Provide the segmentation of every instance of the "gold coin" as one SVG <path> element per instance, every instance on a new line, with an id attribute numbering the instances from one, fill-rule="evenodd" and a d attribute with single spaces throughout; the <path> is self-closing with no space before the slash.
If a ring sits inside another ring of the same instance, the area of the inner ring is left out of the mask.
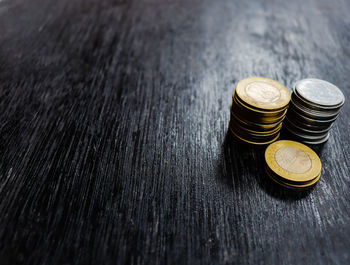
<path id="1" fill-rule="evenodd" d="M 294 190 L 304 190 L 308 189 L 312 187 L 317 183 L 320 178 L 321 174 L 320 174 L 312 181 L 306 184 L 298 184 L 300 185 L 291 184 L 284 182 L 280 180 L 273 175 L 267 169 L 266 172 L 268 176 L 269 176 L 271 180 L 280 185 L 286 188 Z"/>
<path id="2" fill-rule="evenodd" d="M 282 127 L 282 123 L 278 123 L 280 124 L 276 127 L 270 130 L 253 130 L 248 127 L 247 127 L 242 124 L 241 124 L 232 117 L 231 116 L 230 122 L 230 126 L 233 128 L 239 128 L 250 134 L 255 135 L 264 135 L 266 136 L 274 134 L 279 131 Z"/>
<path id="3" fill-rule="evenodd" d="M 250 111 L 258 114 L 262 116 L 273 117 L 279 116 L 283 115 L 286 111 L 288 107 L 288 105 L 287 105 L 281 109 L 275 110 L 263 110 L 257 109 L 250 107 L 242 101 L 234 93 L 233 102 L 234 102 L 241 107 Z"/>
<path id="4" fill-rule="evenodd" d="M 316 182 L 314 181 L 321 175 L 315 176 L 315 178 L 309 181 L 301 182 L 289 181 L 291 180 L 284 179 L 271 171 L 271 169 L 265 163 L 265 169 L 268 175 L 269 175 L 275 179 L 287 185 L 292 185 L 301 186 L 301 185 L 306 187 L 311 185 Z"/>
<path id="5" fill-rule="evenodd" d="M 253 130 L 265 131 L 269 131 L 274 129 L 279 126 L 280 126 L 281 122 L 273 123 L 269 124 L 265 124 L 253 122 L 251 121 L 247 121 L 243 119 L 236 114 L 231 111 L 231 119 L 233 119 L 243 126 L 247 128 L 249 128 Z"/>
<path id="6" fill-rule="evenodd" d="M 233 100 L 231 110 L 233 112 L 247 120 L 256 122 L 265 123 L 275 123 L 281 121 L 284 117 L 287 111 L 286 107 L 280 111 L 276 112 L 270 112 L 256 111 L 239 103 L 234 99 Z"/>
<path id="7" fill-rule="evenodd" d="M 286 140 L 282 140 L 272 144 L 268 146 L 265 152 L 265 157 L 266 163 L 270 170 L 275 174 L 286 180 L 295 182 L 300 183 L 309 181 L 314 180 L 316 176 L 320 175 L 322 166 L 321 162 L 317 154 L 310 148 L 300 143 L 293 141 Z"/>
<path id="8" fill-rule="evenodd" d="M 240 136 L 232 130 L 231 126 L 230 128 L 229 128 L 233 136 L 239 140 L 252 145 L 260 145 L 262 146 L 270 144 L 275 141 L 279 139 L 280 133 L 278 133 L 276 137 L 274 139 L 267 141 L 263 142 L 247 140 Z"/>
<path id="9" fill-rule="evenodd" d="M 247 105 L 254 109 L 265 110 L 279 110 L 284 108 L 288 105 L 291 98 L 290 93 L 287 88 L 280 83 L 274 80 L 262 77 L 250 77 L 239 81 L 235 89 L 235 93 L 238 98 Z"/>

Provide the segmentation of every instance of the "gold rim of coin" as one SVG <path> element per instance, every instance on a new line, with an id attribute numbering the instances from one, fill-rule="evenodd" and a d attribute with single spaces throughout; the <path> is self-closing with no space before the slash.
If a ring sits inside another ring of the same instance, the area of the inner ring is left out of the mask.
<path id="1" fill-rule="evenodd" d="M 231 112 L 236 114 L 240 116 L 246 120 L 259 122 L 265 124 L 277 123 L 283 120 L 287 111 L 287 109 L 283 110 L 281 114 L 277 116 L 273 115 L 260 115 L 259 113 L 251 111 L 240 106 L 236 104 L 232 104 L 231 108 Z"/>
<path id="2" fill-rule="evenodd" d="M 234 93 L 233 102 L 234 102 L 242 108 L 258 114 L 263 116 L 274 117 L 283 116 L 287 110 L 288 106 L 288 105 L 280 109 L 276 110 L 262 110 L 253 108 L 246 104 L 242 101 L 240 99 L 237 95 L 236 97 L 236 93 Z"/>
<path id="3" fill-rule="evenodd" d="M 321 174 L 318 175 L 313 179 L 309 181 L 301 182 L 296 182 L 285 179 L 276 174 L 272 171 L 271 170 L 265 162 L 265 170 L 267 174 L 268 174 L 277 180 L 287 185 L 298 186 L 302 186 L 307 187 L 314 184 L 316 181 L 317 178 L 318 180 Z"/>
<path id="4" fill-rule="evenodd" d="M 278 139 L 280 135 L 280 133 L 278 133 L 276 137 L 273 139 L 269 141 L 263 142 L 256 142 L 247 140 L 239 136 L 235 133 L 231 127 L 229 127 L 230 130 L 233 136 L 237 138 L 239 140 L 252 145 L 258 145 L 262 146 L 267 145 L 272 143 Z"/>
<path id="5" fill-rule="evenodd" d="M 254 127 L 255 128 L 259 128 L 259 130 L 265 131 L 269 131 L 276 128 L 277 127 L 282 123 L 281 121 L 274 123 L 269 124 L 255 123 L 250 121 L 246 121 L 243 119 L 239 118 L 236 114 L 231 111 L 231 117 L 238 121 L 240 123 L 245 124 L 243 125 L 250 128 Z"/>
<path id="6" fill-rule="evenodd" d="M 250 129 L 245 127 L 241 124 L 232 118 L 231 117 L 229 125 L 233 128 L 239 127 L 239 129 L 243 130 L 248 133 L 250 134 L 257 135 L 265 136 L 272 135 L 276 133 L 281 130 L 282 126 L 282 123 L 280 123 L 277 127 L 272 129 L 273 130 L 263 130 L 259 131 L 253 130 Z"/>
<path id="7" fill-rule="evenodd" d="M 318 181 L 320 178 L 321 174 L 316 177 L 313 181 L 307 184 L 295 185 L 283 182 L 277 179 L 266 171 L 266 172 L 270 179 L 279 185 L 280 185 L 286 188 L 294 190 L 305 190 L 309 189 L 314 186 L 315 186 Z"/>
<path id="8" fill-rule="evenodd" d="M 271 169 L 271 171 L 279 176 L 284 179 L 296 182 L 304 182 L 313 180 L 317 176 L 321 173 L 322 164 L 318 156 L 312 149 L 305 145 L 294 141 L 286 140 L 281 140 L 269 145 L 265 152 L 265 158 L 267 166 Z"/>
<path id="9" fill-rule="evenodd" d="M 268 78 L 260 77 L 249 77 L 239 81 L 235 89 L 235 92 L 238 98 L 249 106 L 255 109 L 264 110 L 277 110 L 285 108 L 288 105 L 291 98 L 291 95 L 289 91 L 285 86 L 278 82 L 274 80 Z"/>

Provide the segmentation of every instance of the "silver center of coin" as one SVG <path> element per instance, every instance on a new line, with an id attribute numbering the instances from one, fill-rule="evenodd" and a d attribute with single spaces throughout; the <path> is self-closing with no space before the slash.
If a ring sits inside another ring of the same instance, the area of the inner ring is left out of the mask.
<path id="1" fill-rule="evenodd" d="M 279 149 L 275 154 L 275 159 L 278 165 L 285 170 L 292 173 L 301 174 L 305 173 L 311 169 L 312 163 L 312 162 L 310 158 L 305 152 L 293 147 L 286 147 Z"/>
<path id="2" fill-rule="evenodd" d="M 246 93 L 249 97 L 257 102 L 264 103 L 272 103 L 278 100 L 281 96 L 281 94 L 279 90 L 275 87 L 267 83 L 261 82 L 253 82 L 249 84 L 248 84 L 245 89 Z"/>
<path id="3" fill-rule="evenodd" d="M 329 106 L 333 106 L 341 104 L 344 100 L 344 96 L 340 89 L 334 85 L 326 81 L 318 79 L 303 79 L 296 83 L 295 89 L 299 95 L 310 102 L 322 105 Z"/>

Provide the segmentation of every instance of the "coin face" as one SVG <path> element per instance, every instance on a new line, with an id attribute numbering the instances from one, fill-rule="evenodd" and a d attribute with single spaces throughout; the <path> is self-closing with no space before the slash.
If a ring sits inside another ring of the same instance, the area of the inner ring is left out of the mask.
<path id="1" fill-rule="evenodd" d="M 287 146 L 280 149 L 276 151 L 275 155 L 275 159 L 278 165 L 285 170 L 290 172 L 293 173 L 301 174 L 306 172 L 310 170 L 312 165 L 311 159 L 310 158 L 305 152 L 294 147 Z"/>
<path id="2" fill-rule="evenodd" d="M 268 146 L 265 152 L 265 158 L 266 164 L 271 171 L 282 179 L 288 181 L 292 181 L 298 183 L 303 183 L 308 182 L 316 178 L 321 172 L 322 165 L 320 160 L 316 153 L 311 149 L 305 145 L 294 141 L 285 140 L 281 140 L 273 143 Z"/>
<path id="3" fill-rule="evenodd" d="M 287 107 L 289 103 L 291 97 L 290 93 L 287 88 L 280 83 L 274 80 L 268 78 L 260 77 L 249 77 L 239 81 L 235 89 L 235 93 L 233 97 L 237 97 L 237 100 L 241 102 L 245 105 L 252 109 L 259 111 L 270 111 L 275 112 L 283 109 Z"/>
<path id="4" fill-rule="evenodd" d="M 318 79 L 314 79 L 310 78 L 311 79 L 305 79 L 301 80 L 296 83 L 294 88 L 297 93 L 306 100 L 310 102 L 324 106 L 331 106 L 329 107 L 335 106 L 342 105 L 345 99 L 343 94 L 338 87 L 326 81 Z"/>
<path id="5" fill-rule="evenodd" d="M 279 99 L 280 99 L 281 95 L 280 91 L 275 87 L 267 83 L 261 82 L 252 82 L 246 86 L 245 90 L 248 96 L 252 99 L 258 102 L 263 103 L 271 103 L 275 102 Z"/>

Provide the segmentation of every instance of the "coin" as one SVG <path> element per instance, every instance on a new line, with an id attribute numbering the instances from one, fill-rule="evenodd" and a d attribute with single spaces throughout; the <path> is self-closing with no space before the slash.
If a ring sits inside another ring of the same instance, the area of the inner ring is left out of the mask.
<path id="1" fill-rule="evenodd" d="M 330 115 L 330 116 L 338 114 L 340 110 L 340 107 L 332 108 L 325 108 L 321 106 L 314 104 L 312 104 L 304 100 L 297 95 L 297 93 L 293 92 L 291 96 L 291 102 L 294 104 L 292 105 L 297 104 L 298 106 L 302 106 L 310 110 L 311 111 L 319 112 L 320 113 Z"/>
<path id="2" fill-rule="evenodd" d="M 340 89 L 336 86 L 326 81 L 312 78 L 307 78 L 309 79 L 304 79 L 297 82 L 294 87 L 294 91 L 301 97 L 305 100 L 313 104 L 318 105 L 325 107 L 339 107 L 344 104 L 345 98 L 343 94 Z"/>
<path id="3" fill-rule="evenodd" d="M 289 110 L 288 108 L 288 113 L 287 117 L 291 120 L 299 120 L 304 123 L 316 126 L 327 127 L 331 125 L 335 120 L 334 119 L 330 120 L 318 120 L 307 117 L 296 111 L 294 107 L 293 109 L 293 106 L 290 106 Z"/>
<path id="4" fill-rule="evenodd" d="M 240 128 L 246 132 L 250 134 L 257 135 L 270 135 L 275 133 L 279 131 L 280 131 L 281 127 L 282 127 L 282 123 L 278 123 L 280 124 L 274 128 L 270 130 L 252 130 L 243 125 L 238 123 L 234 118 L 231 118 L 230 123 L 229 125 L 235 130 L 237 127 L 238 129 Z"/>
<path id="5" fill-rule="evenodd" d="M 332 112 L 324 111 L 319 111 L 307 108 L 308 107 L 303 106 L 298 103 L 294 102 L 292 98 L 291 103 L 291 108 L 295 109 L 295 111 L 301 114 L 310 118 L 315 119 L 325 120 L 334 121 L 337 117 L 339 115 L 339 111 L 331 113 Z"/>
<path id="6" fill-rule="evenodd" d="M 329 131 L 330 129 L 331 128 L 324 129 L 326 130 L 317 129 L 313 130 L 307 127 L 301 127 L 295 124 L 291 121 L 287 119 L 283 122 L 284 126 L 290 128 L 295 131 L 302 134 L 309 135 L 323 135 Z"/>
<path id="7" fill-rule="evenodd" d="M 286 114 L 287 110 L 283 109 L 282 111 L 269 113 L 269 112 L 256 111 L 251 109 L 250 108 L 240 104 L 234 99 L 233 98 L 233 103 L 231 108 L 232 112 L 246 120 L 248 120 L 260 123 L 267 124 L 276 123 L 282 120 Z"/>
<path id="8" fill-rule="evenodd" d="M 305 132 L 300 132 L 296 130 L 292 127 L 288 127 L 290 126 L 286 124 L 284 124 L 284 128 L 290 132 L 291 133 L 292 133 L 295 138 L 301 141 L 307 141 L 311 143 L 322 142 L 329 137 L 329 132 L 327 132 L 317 135 L 309 134 L 303 133 Z"/>
<path id="9" fill-rule="evenodd" d="M 236 138 L 244 142 L 252 144 L 263 145 L 270 143 L 278 139 L 282 126 L 282 122 L 286 114 L 288 105 L 290 98 L 290 93 L 284 86 L 276 81 L 270 79 L 258 77 L 253 77 L 244 79 L 238 82 L 232 97 L 231 112 L 231 116 L 229 126 L 232 133 Z"/>
<path id="10" fill-rule="evenodd" d="M 317 176 L 321 174 L 322 165 L 320 160 L 316 153 L 310 148 L 300 143 L 294 141 L 286 140 L 282 140 L 273 143 L 268 146 L 265 152 L 265 158 L 266 164 L 271 171 L 282 179 L 292 182 L 302 184 L 306 182 L 314 180 Z"/>
<path id="11" fill-rule="evenodd" d="M 231 110 L 231 120 L 233 120 L 241 125 L 241 126 L 254 131 L 270 131 L 276 128 L 282 124 L 281 122 L 273 123 L 269 124 L 265 124 L 251 121 L 248 121 L 244 119 L 239 117 Z"/>
<path id="12" fill-rule="evenodd" d="M 239 81 L 235 89 L 235 93 L 239 100 L 245 103 L 250 107 L 254 109 L 261 110 L 277 110 L 285 108 L 288 104 L 290 100 L 290 93 L 287 88 L 280 83 L 274 80 L 262 77 L 250 77 Z"/>
<path id="13" fill-rule="evenodd" d="M 333 124 L 319 125 L 315 125 L 307 123 L 299 119 L 292 119 L 294 118 L 290 116 L 292 115 L 287 115 L 283 124 L 290 123 L 292 123 L 300 128 L 302 128 L 306 130 L 316 131 L 323 132 L 327 131 L 331 128 Z"/>
<path id="14" fill-rule="evenodd" d="M 289 107 L 286 115 L 286 119 L 283 126 L 297 139 L 308 144 L 318 144 L 323 143 L 328 140 L 332 125 L 336 120 L 345 101 L 345 97 L 338 87 L 324 80 L 308 78 L 298 81 L 294 86 Z"/>
<path id="15" fill-rule="evenodd" d="M 231 127 L 230 130 L 233 136 L 239 140 L 252 145 L 257 145 L 264 146 L 269 144 L 277 140 L 278 140 L 278 139 L 280 135 L 280 133 L 277 134 L 276 137 L 271 140 L 264 142 L 255 141 L 247 140 L 236 134 L 232 129 Z"/>
<path id="16" fill-rule="evenodd" d="M 298 191 L 306 190 L 312 187 L 317 183 L 320 178 L 321 174 L 319 174 L 316 178 L 309 182 L 304 184 L 291 184 L 287 182 L 283 181 L 282 181 L 275 176 L 275 175 L 271 173 L 267 167 L 265 167 L 266 172 L 270 179 L 276 183 L 286 188 Z"/>

